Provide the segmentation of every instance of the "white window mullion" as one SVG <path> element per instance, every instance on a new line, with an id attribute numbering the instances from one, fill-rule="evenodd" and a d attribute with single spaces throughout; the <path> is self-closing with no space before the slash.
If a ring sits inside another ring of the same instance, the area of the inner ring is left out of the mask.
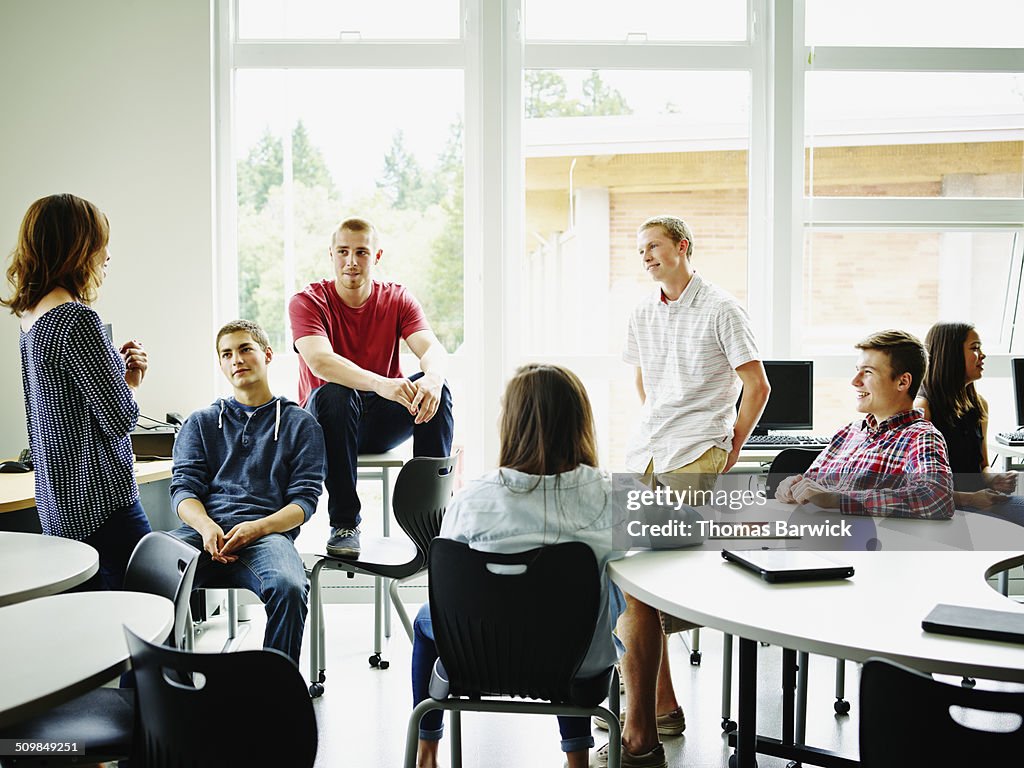
<path id="1" fill-rule="evenodd" d="M 347 68 L 370 69 L 374 68 L 397 69 L 420 68 L 460 68 L 464 65 L 465 47 L 461 41 L 447 42 L 369 42 L 335 41 L 296 42 L 272 41 L 249 42 L 241 41 L 234 44 L 234 67 L 242 69 L 312 68 L 316 69 Z"/>
<path id="2" fill-rule="evenodd" d="M 931 229 L 950 229 L 1013 228 L 1024 227 L 1024 200 L 1012 199 L 989 199 L 860 197 L 828 198 L 804 198 L 803 213 L 807 225 L 816 227 L 871 228 L 913 227 Z"/>
<path id="3" fill-rule="evenodd" d="M 755 58 L 752 47 L 746 43 L 688 45 L 609 43 L 605 44 L 589 43 L 530 43 L 525 46 L 524 66 L 529 69 L 638 69 L 716 71 L 745 70 L 753 68 Z"/>
<path id="4" fill-rule="evenodd" d="M 804 59 L 802 53 L 804 18 L 804 0 L 772 3 L 771 25 L 772 61 L 770 101 L 772 138 L 770 146 L 772 233 L 771 244 L 772 354 L 779 359 L 787 359 L 795 353 L 796 330 L 802 316 L 803 298 L 803 211 L 800 205 L 804 175 Z"/>
<path id="5" fill-rule="evenodd" d="M 812 61 L 812 68 L 818 70 L 951 72 L 1024 72 L 1024 48 L 921 48 L 879 47 L 816 47 L 804 47 L 803 59 Z"/>

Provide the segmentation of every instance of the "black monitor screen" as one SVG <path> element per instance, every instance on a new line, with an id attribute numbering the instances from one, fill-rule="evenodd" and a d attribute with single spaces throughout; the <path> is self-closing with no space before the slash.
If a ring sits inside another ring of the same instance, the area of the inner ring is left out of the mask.
<path id="1" fill-rule="evenodd" d="M 813 425 L 813 361 L 764 361 L 764 365 L 771 390 L 765 409 L 755 429 L 755 434 L 764 434 L 770 429 L 811 429 Z"/>
<path id="2" fill-rule="evenodd" d="M 1012 366 L 1012 378 L 1015 398 L 1017 427 L 1024 426 L 1024 358 L 1014 358 L 1011 360 Z"/>

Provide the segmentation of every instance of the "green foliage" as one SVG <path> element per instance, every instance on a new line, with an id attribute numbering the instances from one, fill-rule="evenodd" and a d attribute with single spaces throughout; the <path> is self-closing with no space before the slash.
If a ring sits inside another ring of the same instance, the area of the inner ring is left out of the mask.
<path id="1" fill-rule="evenodd" d="M 594 70 L 582 86 L 583 96 L 581 107 L 584 115 L 623 115 L 633 113 L 625 99 L 619 91 L 606 85 L 601 78 L 599 72 Z"/>
<path id="2" fill-rule="evenodd" d="M 632 114 L 632 110 L 620 92 L 604 83 L 599 71 L 593 70 L 582 86 L 582 99 L 568 97 L 568 87 L 563 77 L 555 71 L 545 70 L 528 70 L 524 77 L 524 109 L 526 118 L 561 117 L 570 117 Z"/>
<path id="3" fill-rule="evenodd" d="M 237 188 L 239 205 L 250 205 L 257 209 L 265 207 L 271 189 L 283 185 L 284 150 L 282 138 L 272 134 L 268 127 L 243 162 L 239 163 L 237 171 Z M 301 119 L 292 131 L 292 155 L 293 179 L 310 187 L 320 186 L 329 191 L 333 191 L 333 183 L 322 154 L 311 142 Z"/>

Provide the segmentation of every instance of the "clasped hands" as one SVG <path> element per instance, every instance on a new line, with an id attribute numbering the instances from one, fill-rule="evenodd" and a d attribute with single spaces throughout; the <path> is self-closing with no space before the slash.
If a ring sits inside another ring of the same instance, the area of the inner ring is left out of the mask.
<path id="1" fill-rule="evenodd" d="M 798 474 L 784 479 L 776 489 L 775 498 L 785 503 L 812 504 L 823 509 L 838 509 L 840 505 L 840 495 L 825 488 L 813 480 Z"/>
<path id="2" fill-rule="evenodd" d="M 212 560 L 224 564 L 234 563 L 237 559 L 237 552 L 253 541 L 262 537 L 263 533 L 259 525 L 259 521 L 247 521 L 235 525 L 225 534 L 222 528 L 216 523 L 212 521 L 201 530 L 204 549 L 210 555 Z"/>
<path id="3" fill-rule="evenodd" d="M 439 408 L 443 383 L 443 378 L 435 374 L 425 373 L 419 380 L 413 381 L 403 378 L 384 379 L 377 389 L 377 394 L 402 405 L 415 417 L 414 424 L 427 423 L 436 413 Z"/>

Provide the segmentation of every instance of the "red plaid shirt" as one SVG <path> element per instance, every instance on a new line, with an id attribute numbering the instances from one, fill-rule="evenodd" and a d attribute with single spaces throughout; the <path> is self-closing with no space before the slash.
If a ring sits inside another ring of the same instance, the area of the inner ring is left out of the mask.
<path id="1" fill-rule="evenodd" d="M 952 477 L 943 436 L 924 416 L 921 410 L 914 409 L 896 414 L 880 423 L 870 413 L 863 421 L 852 423 L 839 431 L 804 475 L 828 489 L 841 494 L 840 510 L 844 514 L 931 519 L 949 519 L 954 510 Z"/>

